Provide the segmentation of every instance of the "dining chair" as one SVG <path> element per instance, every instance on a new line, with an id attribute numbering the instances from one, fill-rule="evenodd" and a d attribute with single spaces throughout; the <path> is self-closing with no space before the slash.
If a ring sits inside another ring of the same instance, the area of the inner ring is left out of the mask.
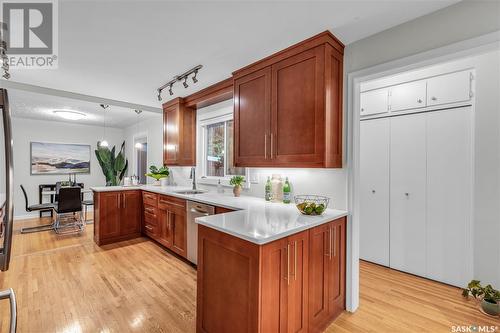
<path id="1" fill-rule="evenodd" d="M 58 234 L 67 233 L 82 232 L 84 229 L 84 223 L 82 217 L 82 206 L 81 187 L 76 186 L 74 187 L 60 187 L 58 200 L 59 199 L 54 209 L 56 216 L 54 229 Z"/>
<path id="2" fill-rule="evenodd" d="M 45 203 L 39 204 L 29 205 L 27 194 L 25 189 L 23 185 L 20 185 L 25 201 L 25 210 L 28 212 L 38 211 L 50 209 L 54 209 L 55 205 L 54 203 Z M 44 231 L 50 230 L 54 229 L 54 222 L 51 223 L 32 227 L 21 228 L 21 233 L 28 233 Z"/>

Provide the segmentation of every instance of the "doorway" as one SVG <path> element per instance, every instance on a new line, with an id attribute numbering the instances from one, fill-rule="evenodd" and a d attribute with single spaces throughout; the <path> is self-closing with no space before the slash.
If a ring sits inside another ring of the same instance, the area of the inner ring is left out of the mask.
<path id="1" fill-rule="evenodd" d="M 146 178 L 145 174 L 148 172 L 147 159 L 148 158 L 147 149 L 148 146 L 146 137 L 143 137 L 134 139 L 134 148 L 135 152 L 134 154 L 136 163 L 135 164 L 135 174 L 137 175 L 140 184 L 146 184 Z"/>

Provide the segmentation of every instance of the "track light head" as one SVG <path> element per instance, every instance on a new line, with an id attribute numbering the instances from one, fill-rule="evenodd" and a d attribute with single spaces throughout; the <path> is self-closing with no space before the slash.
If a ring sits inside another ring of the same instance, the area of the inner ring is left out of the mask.
<path id="1" fill-rule="evenodd" d="M 11 76 L 10 75 L 8 72 L 5 72 L 2 76 L 3 78 L 7 80 L 10 79 Z"/>
<path id="2" fill-rule="evenodd" d="M 173 94 L 173 89 L 172 91 L 173 87 L 173 84 L 170 84 L 169 87 L 169 93 L 171 97 Z"/>
<path id="3" fill-rule="evenodd" d="M 161 94 L 162 90 L 160 89 L 158 89 L 157 92 L 157 97 L 158 101 L 161 101 L 162 99 Z"/>
<path id="4" fill-rule="evenodd" d="M 105 110 L 110 107 L 109 106 L 108 104 L 100 104 L 101 108 L 103 108 Z"/>
<path id="5" fill-rule="evenodd" d="M 193 83 L 197 83 L 198 81 L 197 76 L 198 70 L 195 70 L 194 73 L 193 78 L 192 76 Z"/>
<path id="6" fill-rule="evenodd" d="M 188 88 L 189 86 L 187 83 L 187 78 L 189 77 L 185 76 L 184 79 L 184 80 L 183 84 L 184 88 Z"/>

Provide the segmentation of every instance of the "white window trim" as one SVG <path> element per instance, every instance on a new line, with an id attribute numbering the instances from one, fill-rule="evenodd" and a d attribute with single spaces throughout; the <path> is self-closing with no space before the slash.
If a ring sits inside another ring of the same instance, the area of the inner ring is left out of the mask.
<path id="1" fill-rule="evenodd" d="M 206 158 L 206 151 L 207 135 L 206 126 L 217 123 L 233 120 L 233 115 L 232 108 L 224 108 L 198 117 L 197 130 L 197 142 L 198 140 L 197 149 L 197 174 L 201 176 L 197 178 L 197 182 L 201 184 L 213 185 L 217 185 L 220 179 L 221 185 L 228 187 L 232 187 L 229 183 L 232 176 L 218 177 L 210 176 L 206 176 L 206 166 L 205 162 Z M 245 183 L 244 188 L 250 188 L 249 175 L 249 168 L 245 168 L 245 179 L 247 180 Z M 226 171 L 227 161 L 225 158 L 225 164 L 224 169 Z"/>

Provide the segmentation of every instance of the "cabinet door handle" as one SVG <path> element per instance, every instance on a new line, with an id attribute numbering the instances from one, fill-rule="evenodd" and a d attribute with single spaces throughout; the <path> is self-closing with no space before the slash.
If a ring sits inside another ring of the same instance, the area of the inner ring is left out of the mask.
<path id="1" fill-rule="evenodd" d="M 417 99 L 418 104 L 419 103 L 422 103 L 423 102 L 422 99 Z"/>
<path id="2" fill-rule="evenodd" d="M 273 159 L 273 136 L 274 136 L 272 132 L 270 135 L 270 150 L 271 154 L 270 155 L 271 159 Z"/>
<path id="3" fill-rule="evenodd" d="M 150 208 L 145 208 L 145 211 L 151 214 L 154 214 L 154 209 Z"/>
<path id="4" fill-rule="evenodd" d="M 330 260 L 332 259 L 333 255 L 333 229 L 334 231 L 333 227 L 331 228 L 330 229 Z"/>
<path id="5" fill-rule="evenodd" d="M 123 193 L 122 196 L 122 200 L 123 208 L 126 208 L 126 200 L 125 193 Z"/>
<path id="6" fill-rule="evenodd" d="M 286 248 L 287 256 L 287 283 L 289 286 L 290 282 L 290 245 L 291 244 L 287 243 L 287 250 Z"/>
<path id="7" fill-rule="evenodd" d="M 265 159 L 269 158 L 268 157 L 267 152 L 267 134 L 264 134 L 264 141 L 265 155 Z"/>
<path id="8" fill-rule="evenodd" d="M 332 230 L 333 232 L 332 241 L 333 257 L 336 257 L 337 253 L 336 255 L 336 248 L 335 244 L 336 240 L 336 227 L 333 227 Z"/>
<path id="9" fill-rule="evenodd" d="M 329 227 L 326 237 L 326 240 L 324 237 L 323 240 L 324 244 L 326 253 L 325 252 L 325 256 L 329 257 L 329 258 L 331 257 L 330 248 L 330 233 L 331 231 Z"/>
<path id="10" fill-rule="evenodd" d="M 436 101 L 437 99 L 437 97 L 433 96 L 432 95 L 431 100 Z"/>
<path id="11" fill-rule="evenodd" d="M 295 241 L 294 244 L 294 280 L 297 280 L 297 241 Z"/>

